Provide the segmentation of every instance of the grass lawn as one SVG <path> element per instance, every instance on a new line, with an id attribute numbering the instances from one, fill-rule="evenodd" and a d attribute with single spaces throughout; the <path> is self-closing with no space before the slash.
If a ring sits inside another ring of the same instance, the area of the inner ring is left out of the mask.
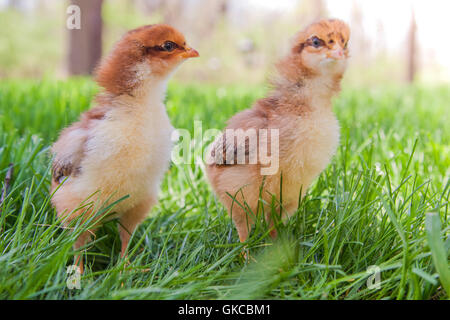
<path id="1" fill-rule="evenodd" d="M 449 116 L 450 88 L 401 87 L 367 90 L 345 89 L 334 104 L 341 126 L 341 145 L 333 161 L 312 186 L 292 219 L 279 230 L 280 237 L 272 242 L 264 223 L 259 223 L 247 243 L 254 261 L 247 263 L 240 257 L 242 246 L 230 219 L 209 188 L 201 164 L 172 165 L 164 180 L 159 203 L 133 236 L 129 249 L 129 264 L 119 257 L 120 243 L 115 221 L 106 223 L 86 253 L 87 264 L 80 290 L 69 290 L 66 285 L 67 267 L 73 263 L 73 244 L 76 234 L 61 228 L 49 203 L 49 146 L 55 140 L 60 129 L 77 119 L 79 113 L 89 107 L 90 99 L 97 89 L 90 80 L 74 79 L 66 82 L 7 80 L 0 81 L 0 186 L 3 187 L 9 163 L 14 163 L 14 175 L 9 192 L 0 208 L 0 299 L 341 299 L 448 299 L 450 290 L 449 251 L 450 135 Z M 176 84 L 169 87 L 167 107 L 173 126 L 193 130 L 195 120 L 203 120 L 203 129 L 222 128 L 231 115 L 248 106 L 265 92 L 264 88 L 218 87 L 199 85 L 189 86 Z"/>

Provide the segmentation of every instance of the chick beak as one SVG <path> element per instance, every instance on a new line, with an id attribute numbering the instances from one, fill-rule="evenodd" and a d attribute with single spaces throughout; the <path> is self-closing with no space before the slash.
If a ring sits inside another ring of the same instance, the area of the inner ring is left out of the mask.
<path id="1" fill-rule="evenodd" d="M 341 48 L 337 48 L 337 49 L 330 51 L 332 52 L 327 53 L 327 57 L 330 58 L 337 60 L 343 60 L 345 59 L 344 50 Z"/>
<path id="2" fill-rule="evenodd" d="M 195 49 L 188 47 L 186 47 L 184 52 L 181 54 L 182 58 L 188 58 L 199 57 L 199 53 Z"/>

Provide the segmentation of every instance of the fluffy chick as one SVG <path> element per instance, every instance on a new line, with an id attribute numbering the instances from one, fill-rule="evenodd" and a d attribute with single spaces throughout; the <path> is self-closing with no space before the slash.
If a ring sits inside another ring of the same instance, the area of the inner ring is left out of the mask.
<path id="1" fill-rule="evenodd" d="M 249 155 L 255 148 L 249 145 L 249 140 L 226 139 L 225 133 L 217 138 L 211 146 L 210 154 L 213 158 L 205 168 L 210 184 L 221 201 L 226 207 L 237 229 L 241 243 L 247 239 L 259 206 L 262 205 L 268 221 L 273 225 L 273 221 L 269 215 L 273 195 L 282 205 L 278 213 L 284 218 L 291 216 L 297 210 L 300 197 L 304 196 L 311 183 L 329 163 L 339 144 L 339 124 L 332 110 L 331 98 L 339 92 L 341 80 L 346 68 L 348 53 L 347 45 L 350 34 L 349 26 L 339 20 L 321 20 L 298 33 L 289 54 L 278 63 L 276 75 L 272 80 L 273 89 L 267 97 L 257 101 L 252 108 L 241 112 L 231 118 L 226 129 L 241 130 L 256 129 L 275 129 L 279 131 L 278 168 L 275 174 L 267 175 L 262 174 L 261 169 L 269 166 L 261 161 L 260 149 L 256 153 L 258 157 L 255 164 L 249 164 Z M 234 160 L 226 161 L 230 150 L 235 154 L 244 149 L 247 162 L 240 164 Z M 271 150 L 271 138 L 268 134 L 268 150 Z M 276 232 L 272 231 L 271 235 L 275 238 Z"/>
<path id="2" fill-rule="evenodd" d="M 163 103 L 168 80 L 176 68 L 189 57 L 198 57 L 198 52 L 188 47 L 182 34 L 170 26 L 161 24 L 144 26 L 127 32 L 110 53 L 100 64 L 96 71 L 96 81 L 104 89 L 96 98 L 96 106 L 81 115 L 81 120 L 63 130 L 51 149 L 53 155 L 51 192 L 56 191 L 51 201 L 59 217 L 64 219 L 66 225 L 82 214 L 84 219 L 88 219 L 98 206 L 110 204 L 125 196 L 130 196 L 112 208 L 120 219 L 119 230 L 122 244 L 121 255 L 125 255 L 130 236 L 156 202 L 161 181 L 170 161 L 172 127 Z M 73 246 L 76 250 L 85 245 L 96 228 L 82 234 Z M 89 209 L 79 209 L 80 204 L 92 195 L 89 200 L 96 204 Z M 78 257 L 76 263 L 83 269 L 82 258 Z"/>

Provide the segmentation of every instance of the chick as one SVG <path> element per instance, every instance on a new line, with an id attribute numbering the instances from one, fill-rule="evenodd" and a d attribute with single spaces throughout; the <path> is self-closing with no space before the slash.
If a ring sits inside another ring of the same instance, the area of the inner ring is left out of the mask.
<path id="1" fill-rule="evenodd" d="M 277 213 L 284 219 L 292 215 L 298 207 L 299 199 L 304 196 L 311 183 L 329 163 L 339 144 L 339 124 L 332 110 L 331 98 L 340 91 L 340 83 L 347 65 L 348 51 L 347 45 L 350 34 L 349 27 L 341 20 L 322 20 L 310 25 L 296 36 L 290 51 L 276 66 L 277 71 L 272 80 L 272 89 L 268 97 L 258 100 L 252 107 L 237 114 L 230 119 L 225 131 L 236 132 L 241 129 L 247 134 L 242 138 L 227 136 L 225 132 L 211 144 L 206 169 L 207 176 L 213 189 L 230 214 L 235 225 L 241 242 L 246 241 L 257 214 L 263 208 L 269 225 L 273 226 L 274 217 L 270 217 L 272 200 L 274 196 L 278 203 Z M 264 144 L 269 151 L 267 154 L 272 160 L 263 159 Z M 233 158 L 240 153 L 245 157 L 239 162 Z M 250 132 L 257 132 L 257 138 L 252 140 Z M 263 171 L 273 166 L 272 173 Z M 276 233 L 272 227 L 271 235 L 276 238 Z M 255 161 L 251 163 L 252 156 Z"/>
<path id="2" fill-rule="evenodd" d="M 187 46 L 184 35 L 170 26 L 161 24 L 144 26 L 127 32 L 96 70 L 96 81 L 104 89 L 96 98 L 96 106 L 81 115 L 81 120 L 63 130 L 51 149 L 53 155 L 51 192 L 55 191 L 52 201 L 58 216 L 65 219 L 65 225 L 82 214 L 84 219 L 88 219 L 95 210 L 78 209 L 81 203 L 91 196 L 89 200 L 98 205 L 110 204 L 125 196 L 130 196 L 115 205 L 113 209 L 119 219 L 119 231 L 122 244 L 121 255 L 125 256 L 130 236 L 156 202 L 162 178 L 169 165 L 172 145 L 171 140 L 172 127 L 163 103 L 168 80 L 178 66 L 188 58 L 200 56 L 197 51 Z M 94 228 L 79 237 L 73 246 L 76 250 L 85 245 L 95 232 Z M 77 257 L 76 262 L 83 271 L 83 262 L 81 257 Z"/>

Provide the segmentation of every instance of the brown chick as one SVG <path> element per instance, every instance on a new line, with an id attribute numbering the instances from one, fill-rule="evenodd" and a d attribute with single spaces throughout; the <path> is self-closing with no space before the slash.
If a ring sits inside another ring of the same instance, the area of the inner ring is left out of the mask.
<path id="1" fill-rule="evenodd" d="M 125 255 L 131 234 L 147 215 L 152 206 L 157 202 L 157 196 L 164 173 L 168 169 L 172 144 L 171 139 L 172 127 L 163 104 L 168 80 L 178 66 L 189 57 L 198 57 L 198 52 L 188 47 L 182 34 L 170 26 L 161 24 L 144 26 L 128 32 L 115 46 L 111 53 L 101 63 L 96 71 L 96 81 L 104 90 L 96 98 L 96 106 L 81 115 L 80 121 L 63 130 L 52 148 L 53 155 L 51 192 L 56 191 L 52 199 L 52 203 L 56 209 L 58 217 L 65 219 L 65 225 L 82 214 L 84 220 L 89 218 L 100 206 L 110 204 L 128 195 L 129 197 L 115 205 L 112 209 L 120 220 L 119 229 L 122 244 L 121 255 Z M 94 228 L 80 236 L 74 245 L 75 250 L 85 245 L 95 232 Z M 80 204 L 88 198 L 94 204 L 88 210 L 79 208 Z M 83 272 L 82 257 L 77 257 L 76 262 Z"/>
<path id="2" fill-rule="evenodd" d="M 350 34 L 349 26 L 339 20 L 322 20 L 309 26 L 297 35 L 289 54 L 278 63 L 276 76 L 272 80 L 273 88 L 268 97 L 258 100 L 252 107 L 233 116 L 229 121 L 224 134 L 220 136 L 212 143 L 206 168 L 208 179 L 215 192 L 230 214 L 238 232 L 241 243 L 246 241 L 258 211 L 263 208 L 267 220 L 273 227 L 273 220 L 270 216 L 272 200 L 274 196 L 278 203 L 277 213 L 286 218 L 296 212 L 300 198 L 304 196 L 311 183 L 329 163 L 339 144 L 339 124 L 332 110 L 331 98 L 339 92 L 341 79 L 346 68 L 348 53 L 347 45 Z M 231 135 L 240 128 L 244 134 L 239 138 L 239 134 Z M 272 229 L 271 235 L 275 238 L 276 232 Z M 264 153 L 264 144 L 269 152 Z M 251 135 L 256 131 L 256 139 Z M 244 157 L 239 159 L 239 153 Z"/>

